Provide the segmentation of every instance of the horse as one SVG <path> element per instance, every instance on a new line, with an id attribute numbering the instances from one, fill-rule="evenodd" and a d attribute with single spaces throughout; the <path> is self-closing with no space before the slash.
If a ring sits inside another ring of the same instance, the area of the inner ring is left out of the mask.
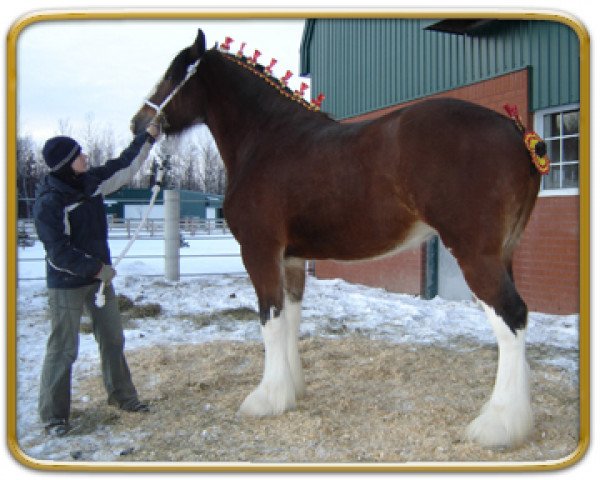
<path id="1" fill-rule="evenodd" d="M 307 390 L 298 349 L 298 338 L 307 259 L 331 259 L 353 261 L 378 257 L 416 246 L 432 235 L 438 235 L 457 260 L 466 280 L 495 332 L 499 353 L 496 378 L 491 397 L 466 430 L 466 439 L 488 447 L 512 447 L 523 443 L 534 429 L 525 343 L 528 309 L 515 287 L 512 266 L 513 253 L 533 209 L 540 186 L 540 174 L 533 166 L 521 132 L 509 117 L 475 104 L 451 99 L 428 99 L 373 120 L 354 123 L 340 123 L 298 95 L 252 58 L 229 52 L 229 42 L 206 49 L 205 35 L 200 29 L 194 42 L 175 56 L 159 83 L 132 119 L 132 132 L 141 132 L 155 115 L 160 103 L 165 135 L 176 135 L 198 124 L 205 124 L 213 135 L 225 166 L 228 180 L 223 209 L 230 230 L 239 243 L 243 262 L 256 293 L 265 357 L 261 383 L 242 402 L 239 413 L 254 416 L 273 416 L 294 409 Z"/>

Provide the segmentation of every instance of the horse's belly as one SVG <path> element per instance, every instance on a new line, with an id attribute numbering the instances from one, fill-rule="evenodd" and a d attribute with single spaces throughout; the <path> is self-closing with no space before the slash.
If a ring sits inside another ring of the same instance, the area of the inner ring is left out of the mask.
<path id="1" fill-rule="evenodd" d="M 422 222 L 416 222 L 409 231 L 404 239 L 394 247 L 378 256 L 376 257 L 383 257 L 393 255 L 403 251 L 418 247 L 426 240 L 437 233 L 432 227 Z"/>
<path id="2" fill-rule="evenodd" d="M 358 261 L 389 256 L 405 250 L 417 247 L 425 240 L 436 232 L 432 227 L 420 221 L 398 231 L 371 231 L 368 227 L 359 233 L 355 230 L 351 232 L 339 232 L 335 235 L 331 236 L 324 235 L 314 236 L 309 240 L 305 239 L 300 244 L 288 246 L 288 254 L 304 258 L 319 259 L 330 259 L 344 261 Z"/>
<path id="3" fill-rule="evenodd" d="M 407 232 L 406 234 L 399 242 L 392 245 L 384 247 L 381 252 L 358 259 L 356 260 L 383 258 L 394 255 L 398 253 L 418 247 L 426 240 L 436 233 L 434 229 L 428 225 L 422 222 L 416 222 Z"/>

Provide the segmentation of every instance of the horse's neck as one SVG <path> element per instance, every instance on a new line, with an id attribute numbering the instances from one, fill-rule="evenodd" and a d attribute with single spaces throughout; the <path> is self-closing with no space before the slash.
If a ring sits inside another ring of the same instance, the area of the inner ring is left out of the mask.
<path id="1" fill-rule="evenodd" d="M 273 87 L 259 78 L 253 78 L 251 73 L 234 64 L 229 64 L 227 58 L 215 59 L 215 64 L 206 79 L 207 96 L 206 123 L 214 137 L 229 174 L 235 169 L 237 162 L 241 161 L 239 153 L 253 150 L 255 144 L 259 144 L 267 140 L 267 136 L 271 139 L 291 134 L 298 122 L 308 122 L 315 121 L 318 114 L 311 112 L 292 100 L 285 97 Z"/>

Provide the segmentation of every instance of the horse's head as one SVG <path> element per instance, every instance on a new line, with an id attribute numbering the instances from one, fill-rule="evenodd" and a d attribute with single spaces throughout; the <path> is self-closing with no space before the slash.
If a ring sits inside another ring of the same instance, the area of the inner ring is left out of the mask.
<path id="1" fill-rule="evenodd" d="M 132 119 L 131 128 L 134 134 L 142 132 L 159 112 L 163 121 L 163 131 L 167 134 L 174 134 L 179 133 L 192 125 L 204 122 L 203 113 L 200 107 L 203 103 L 200 98 L 201 93 L 195 73 L 206 50 L 204 33 L 200 29 L 194 44 L 181 51 L 173 60 L 164 75 L 155 88 L 154 92 L 148 97 L 145 103 Z"/>

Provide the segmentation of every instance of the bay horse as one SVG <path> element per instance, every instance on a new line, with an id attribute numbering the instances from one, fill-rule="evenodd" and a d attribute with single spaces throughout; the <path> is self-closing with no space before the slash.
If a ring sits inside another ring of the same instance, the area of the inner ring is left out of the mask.
<path id="1" fill-rule="evenodd" d="M 333 259 L 348 261 L 373 258 L 418 245 L 436 233 L 455 256 L 469 285 L 494 329 L 499 349 L 497 376 L 491 397 L 467 429 L 467 438 L 489 447 L 515 446 L 525 441 L 534 427 L 525 346 L 528 309 L 515 288 L 511 258 L 535 203 L 540 185 L 540 175 L 532 166 L 522 134 L 510 118 L 472 103 L 449 99 L 423 101 L 374 120 L 348 124 L 339 123 L 298 97 L 253 60 L 217 47 L 207 49 L 201 29 L 194 43 L 177 54 L 154 90 L 132 120 L 133 133 L 141 132 L 155 115 L 155 108 L 169 96 L 170 101 L 163 109 L 166 135 L 177 134 L 197 124 L 205 124 L 213 135 L 227 170 L 228 182 L 223 208 L 229 227 L 241 247 L 243 261 L 256 292 L 265 354 L 263 377 L 258 387 L 245 398 L 239 412 L 256 416 L 277 415 L 294 408 L 306 389 L 298 347 L 298 336 L 307 259 Z"/>

